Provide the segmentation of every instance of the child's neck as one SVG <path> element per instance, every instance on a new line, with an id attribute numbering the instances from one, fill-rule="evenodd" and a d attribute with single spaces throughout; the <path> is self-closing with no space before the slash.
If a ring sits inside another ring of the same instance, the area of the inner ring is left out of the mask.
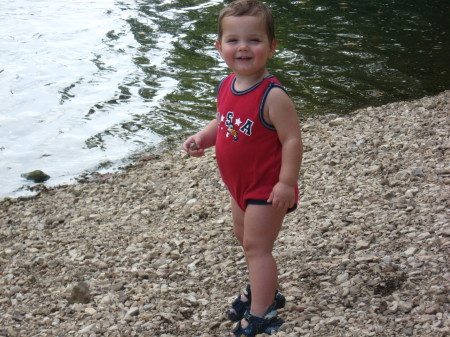
<path id="1" fill-rule="evenodd" d="M 260 73 L 254 75 L 246 76 L 235 74 L 236 80 L 234 85 L 234 89 L 237 91 L 244 91 L 250 88 L 261 81 L 266 77 L 269 76 L 269 73 L 265 68 L 264 71 Z"/>

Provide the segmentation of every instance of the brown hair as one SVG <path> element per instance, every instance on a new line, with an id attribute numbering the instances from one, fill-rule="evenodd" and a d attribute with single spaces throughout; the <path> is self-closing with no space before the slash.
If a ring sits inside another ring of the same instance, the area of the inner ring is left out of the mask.
<path id="1" fill-rule="evenodd" d="M 260 1 L 252 0 L 235 0 L 227 6 L 220 11 L 218 22 L 218 40 L 220 41 L 222 37 L 223 32 L 222 27 L 222 22 L 225 17 L 232 16 L 259 16 L 265 21 L 267 34 L 270 42 L 275 41 L 275 36 L 274 19 L 272 13 L 268 7 Z"/>

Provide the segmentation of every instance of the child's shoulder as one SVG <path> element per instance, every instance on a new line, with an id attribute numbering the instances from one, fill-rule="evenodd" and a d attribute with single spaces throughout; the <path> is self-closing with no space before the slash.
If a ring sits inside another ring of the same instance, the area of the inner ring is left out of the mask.
<path id="1" fill-rule="evenodd" d="M 287 90 L 275 76 L 270 78 L 270 89 L 267 94 L 266 101 L 267 105 L 272 108 L 282 106 L 286 107 L 287 106 L 291 106 L 293 103 L 291 98 Z"/>
<path id="2" fill-rule="evenodd" d="M 219 82 L 216 89 L 216 96 L 218 96 L 221 88 L 223 87 L 224 83 L 228 83 L 232 81 L 234 79 L 235 75 L 232 73 L 222 78 Z"/>
<path id="3" fill-rule="evenodd" d="M 282 96 L 285 98 L 289 98 L 289 95 L 287 90 L 278 79 L 277 77 L 273 75 L 269 75 L 269 76 L 265 78 L 269 81 L 269 85 L 268 85 L 270 89 L 269 93 L 270 95 L 271 96 L 276 98 Z"/>
<path id="4" fill-rule="evenodd" d="M 278 88 L 287 93 L 287 89 L 286 89 L 278 78 L 274 75 L 270 75 L 265 78 L 269 83 L 269 85 L 273 88 Z"/>

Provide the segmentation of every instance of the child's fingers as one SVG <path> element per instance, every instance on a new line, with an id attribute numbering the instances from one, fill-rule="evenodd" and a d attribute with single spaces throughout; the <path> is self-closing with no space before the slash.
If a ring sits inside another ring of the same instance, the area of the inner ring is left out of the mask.
<path id="1" fill-rule="evenodd" d="M 201 148 L 200 143 L 199 145 L 200 141 L 194 137 L 190 137 L 183 143 L 182 147 L 185 152 L 192 156 L 197 157 L 204 155 L 204 149 Z"/>
<path id="2" fill-rule="evenodd" d="M 295 200 L 293 199 L 288 199 L 284 200 L 280 198 L 279 198 L 272 192 L 268 200 L 266 201 L 269 203 L 271 203 L 274 208 L 278 208 L 289 209 L 293 207 L 295 203 Z"/>
<path id="3" fill-rule="evenodd" d="M 190 151 L 194 151 L 199 150 L 199 148 L 195 141 L 192 141 L 189 145 L 189 149 Z"/>
<path id="4" fill-rule="evenodd" d="M 204 150 L 202 149 L 199 149 L 195 150 L 189 150 L 188 154 L 189 153 L 192 156 L 196 157 L 200 157 L 204 155 Z"/>
<path id="5" fill-rule="evenodd" d="M 271 203 L 274 208 L 277 208 L 281 206 L 282 201 L 278 195 L 277 195 L 276 191 L 273 190 L 270 195 L 268 200 L 266 201 L 269 203 Z"/>
<path id="6" fill-rule="evenodd" d="M 184 150 L 189 153 L 189 147 L 192 142 L 192 138 L 191 137 L 189 138 L 184 142 L 182 146 L 183 150 Z"/>

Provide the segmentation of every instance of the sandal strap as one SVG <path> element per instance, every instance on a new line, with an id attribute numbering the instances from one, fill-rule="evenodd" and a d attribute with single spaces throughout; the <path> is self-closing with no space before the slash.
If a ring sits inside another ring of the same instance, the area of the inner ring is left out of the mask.
<path id="1" fill-rule="evenodd" d="M 278 314 L 277 309 L 275 303 L 269 307 L 267 311 L 262 317 L 252 314 L 249 310 L 245 313 L 244 317 L 247 321 L 251 320 L 260 321 L 264 320 L 265 321 L 270 321 L 277 317 Z"/>
<path id="2" fill-rule="evenodd" d="M 243 295 L 244 295 L 249 299 L 247 300 L 251 300 L 251 289 L 250 284 L 247 284 L 247 285 L 243 291 Z"/>
<path id="3" fill-rule="evenodd" d="M 252 314 L 247 310 L 244 317 L 248 324 L 246 328 L 243 328 L 241 322 L 239 321 L 235 328 L 232 331 L 236 337 L 243 336 L 253 337 L 258 334 L 263 333 L 267 331 L 276 331 L 282 325 L 284 321 L 280 319 L 278 319 L 277 312 L 275 305 L 272 305 L 263 317 L 259 317 Z"/>
<path id="4" fill-rule="evenodd" d="M 279 309 L 284 308 L 286 301 L 285 297 L 277 290 L 276 289 L 274 298 L 276 302 L 276 308 Z M 251 304 L 251 288 L 250 284 L 247 284 L 247 285 L 244 289 L 242 294 L 246 296 L 248 300 L 245 302 L 243 303 L 250 304 Z M 241 295 L 238 296 L 239 300 Z"/>
<path id="5" fill-rule="evenodd" d="M 237 298 L 233 301 L 231 307 L 226 313 L 229 320 L 236 322 L 242 319 L 246 311 L 250 308 L 251 304 L 251 291 L 249 283 L 245 288 L 242 294 L 239 294 Z M 247 301 L 242 301 L 241 296 L 243 295 L 247 297 Z"/>
<path id="6" fill-rule="evenodd" d="M 236 322 L 240 320 L 244 317 L 246 311 L 250 309 L 251 303 L 251 288 L 249 283 L 244 289 L 242 294 L 239 294 L 237 298 L 232 302 L 231 309 L 227 310 L 226 314 L 229 320 Z M 274 298 L 275 302 L 275 308 L 278 309 L 285 307 L 286 301 L 285 297 L 277 290 L 276 290 Z M 247 301 L 242 301 L 241 296 L 243 295 L 247 297 Z"/>

